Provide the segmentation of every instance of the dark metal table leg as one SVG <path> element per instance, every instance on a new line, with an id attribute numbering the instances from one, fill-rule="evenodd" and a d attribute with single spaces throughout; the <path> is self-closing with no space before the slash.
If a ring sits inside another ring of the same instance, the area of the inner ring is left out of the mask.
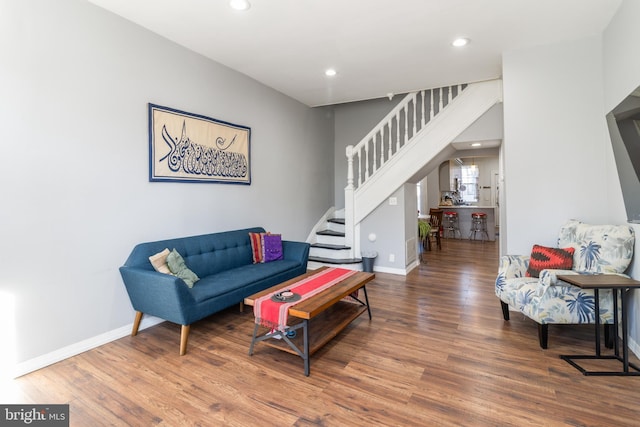
<path id="1" fill-rule="evenodd" d="M 601 356 L 600 347 L 600 312 L 599 305 L 600 307 L 599 300 L 599 289 L 594 289 L 595 305 L 595 347 L 595 352 L 597 357 Z"/>
<path id="2" fill-rule="evenodd" d="M 618 314 L 618 290 L 614 288 L 612 291 L 613 295 L 613 304 L 614 326 L 614 332 L 613 330 L 614 335 L 613 339 L 614 347 L 614 352 L 615 356 L 619 357 L 619 350 L 618 329 L 619 325 Z M 621 290 L 621 296 L 624 292 L 624 290 Z"/>
<path id="3" fill-rule="evenodd" d="M 304 366 L 305 376 L 310 376 L 310 366 L 309 343 L 309 330 L 308 325 L 309 327 L 309 322 L 306 318 L 303 321 L 303 335 L 304 357 L 303 355 L 304 362 Z"/>
<path id="4" fill-rule="evenodd" d="M 372 318 L 372 316 L 369 303 L 366 287 L 367 286 L 363 286 L 362 288 L 364 293 L 366 306 L 367 308 L 368 314 L 370 321 Z"/>
<path id="5" fill-rule="evenodd" d="M 585 375 L 600 376 L 640 376 L 640 367 L 629 361 L 629 350 L 627 346 L 628 333 L 627 316 L 628 302 L 626 298 L 630 288 L 619 288 L 620 292 L 620 304 L 617 303 L 618 296 L 616 287 L 611 287 L 614 300 L 613 309 L 615 334 L 614 339 L 615 355 L 600 355 L 600 341 L 599 326 L 600 322 L 599 309 L 599 296 L 598 289 L 594 287 L 595 305 L 597 316 L 594 320 L 596 324 L 596 355 L 561 355 L 560 357 L 569 363 Z M 592 371 L 588 371 L 575 362 L 575 360 L 615 360 L 623 364 L 623 370 Z M 618 340 L 618 327 L 621 326 L 622 332 L 622 337 Z M 619 356 L 618 342 L 622 348 L 622 357 Z"/>
<path id="6" fill-rule="evenodd" d="M 257 330 L 258 332 L 259 325 L 256 323 L 254 328 L 253 335 L 249 351 L 249 352 L 250 357 L 253 353 L 253 350 L 256 338 Z"/>
<path id="7" fill-rule="evenodd" d="M 628 348 L 627 341 L 628 335 L 626 315 L 627 306 L 626 293 L 627 292 L 623 289 L 620 290 L 621 300 L 621 318 L 620 320 L 622 324 L 622 339 L 621 343 L 623 355 L 623 360 L 624 372 L 628 374 L 629 370 Z M 617 335 L 617 329 L 616 332 Z"/>

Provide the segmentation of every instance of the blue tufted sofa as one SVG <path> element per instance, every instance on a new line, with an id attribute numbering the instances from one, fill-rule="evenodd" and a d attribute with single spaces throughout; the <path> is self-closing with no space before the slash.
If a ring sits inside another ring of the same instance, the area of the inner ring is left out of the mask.
<path id="1" fill-rule="evenodd" d="M 143 314 L 149 314 L 182 325 L 180 348 L 180 356 L 185 354 L 190 327 L 192 323 L 237 303 L 241 303 L 245 297 L 307 272 L 309 243 L 286 241 L 282 242 L 284 259 L 265 263 L 254 264 L 249 233 L 264 233 L 263 227 L 246 229 L 137 244 L 120 270 L 124 283 L 136 314 L 131 335 L 137 334 Z M 191 289 L 179 277 L 156 272 L 148 258 L 166 249 L 177 250 L 184 259 L 187 267 L 197 274 L 200 279 Z"/>

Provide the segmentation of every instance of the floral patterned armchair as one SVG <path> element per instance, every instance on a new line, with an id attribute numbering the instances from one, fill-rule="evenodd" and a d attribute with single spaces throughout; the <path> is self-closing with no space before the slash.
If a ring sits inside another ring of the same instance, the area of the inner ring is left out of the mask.
<path id="1" fill-rule="evenodd" d="M 606 273 L 623 275 L 632 260 L 634 245 L 634 233 L 632 228 L 622 225 L 588 225 L 572 219 L 559 229 L 558 248 L 574 248 L 572 270 L 542 269 L 537 277 L 527 277 L 526 273 L 529 267 L 530 256 L 507 255 L 501 257 L 498 274 L 495 284 L 495 293 L 501 301 L 504 320 L 509 320 L 509 309 L 519 311 L 538 323 L 539 342 L 542 348 L 547 349 L 549 324 L 574 324 L 595 323 L 595 313 L 594 294 L 592 290 L 585 290 L 557 279 L 557 275 Z M 599 292 L 600 298 L 600 322 L 605 325 L 605 340 L 609 343 L 613 332 L 613 299 L 611 290 L 604 290 Z"/>

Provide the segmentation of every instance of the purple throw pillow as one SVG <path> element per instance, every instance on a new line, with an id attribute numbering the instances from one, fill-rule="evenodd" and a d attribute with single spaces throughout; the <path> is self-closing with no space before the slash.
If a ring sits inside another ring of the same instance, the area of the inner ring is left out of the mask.
<path id="1" fill-rule="evenodd" d="M 281 235 L 279 234 L 266 234 L 262 236 L 263 248 L 263 261 L 264 263 L 283 259 L 283 253 Z"/>

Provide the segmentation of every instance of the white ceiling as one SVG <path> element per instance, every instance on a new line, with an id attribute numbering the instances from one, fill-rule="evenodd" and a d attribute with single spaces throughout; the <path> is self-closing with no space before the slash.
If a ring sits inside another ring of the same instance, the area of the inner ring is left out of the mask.
<path id="1" fill-rule="evenodd" d="M 622 0 L 250 0 L 252 8 L 244 13 L 228 8 L 228 0 L 88 0 L 96 4 L 192 50 L 253 78 L 309 106 L 316 106 L 383 97 L 390 93 L 403 93 L 415 90 L 501 77 L 502 52 L 600 34 L 610 21 Z M 458 36 L 470 37 L 471 43 L 463 48 L 454 48 L 449 43 Z M 333 78 L 324 77 L 324 69 L 334 67 L 339 73 Z"/>

